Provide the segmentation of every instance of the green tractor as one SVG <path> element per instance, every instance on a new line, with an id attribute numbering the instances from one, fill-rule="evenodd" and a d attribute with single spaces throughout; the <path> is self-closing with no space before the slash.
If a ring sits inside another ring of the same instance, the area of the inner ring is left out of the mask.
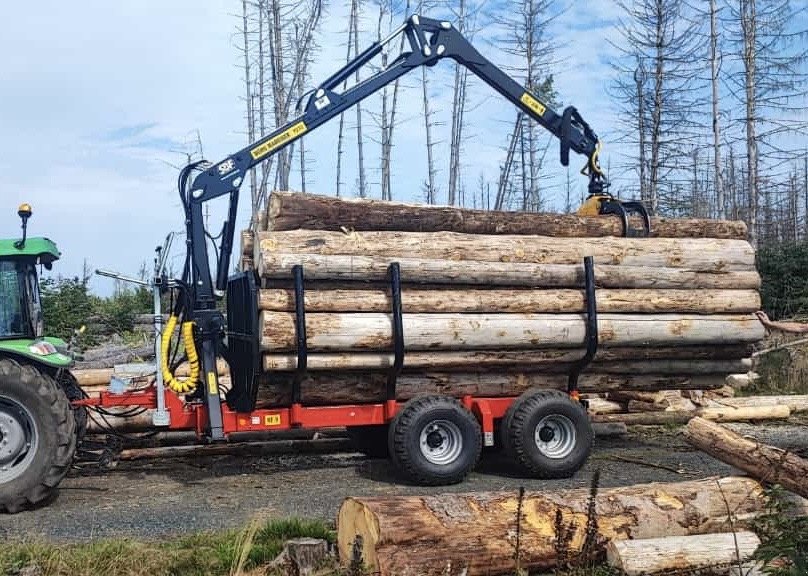
<path id="1" fill-rule="evenodd" d="M 60 255 L 55 243 L 46 238 L 27 238 L 27 222 L 33 212 L 28 204 L 22 204 L 17 212 L 22 220 L 22 238 L 15 240 L 0 239 L 0 511 L 13 512 L 47 501 L 69 469 L 86 420 L 84 408 L 72 409 L 70 401 L 80 398 L 81 390 L 69 371 L 72 361 L 67 342 L 60 339 L 45 336 L 37 270 L 39 264 L 49 270 Z"/>

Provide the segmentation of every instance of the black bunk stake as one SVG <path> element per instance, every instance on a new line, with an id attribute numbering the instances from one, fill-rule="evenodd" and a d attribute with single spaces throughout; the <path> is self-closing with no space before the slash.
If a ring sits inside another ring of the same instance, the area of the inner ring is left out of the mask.
<path id="1" fill-rule="evenodd" d="M 386 394 L 386 400 L 395 400 L 397 379 L 403 367 L 405 349 L 404 344 L 401 293 L 400 266 L 398 262 L 394 262 L 389 265 L 388 270 L 391 291 L 393 340 L 394 363 L 388 375 Z"/>
<path id="2" fill-rule="evenodd" d="M 292 271 L 294 282 L 295 304 L 295 322 L 297 353 L 297 364 L 292 391 L 292 404 L 299 404 L 301 401 L 301 384 L 306 374 L 307 368 L 307 359 L 308 355 L 305 316 L 305 301 L 304 278 L 303 267 L 300 265 L 294 265 Z"/>
<path id="3" fill-rule="evenodd" d="M 587 255 L 584 259 L 585 295 L 586 303 L 586 353 L 574 365 L 569 375 L 568 386 L 569 395 L 578 395 L 578 381 L 580 374 L 593 360 L 598 350 L 598 322 L 593 257 Z"/>

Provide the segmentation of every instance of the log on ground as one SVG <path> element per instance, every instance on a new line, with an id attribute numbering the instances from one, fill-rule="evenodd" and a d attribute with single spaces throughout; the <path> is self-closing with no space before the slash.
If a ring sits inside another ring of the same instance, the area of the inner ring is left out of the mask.
<path id="1" fill-rule="evenodd" d="M 774 405 L 786 405 L 791 409 L 792 413 L 808 411 L 808 395 L 777 395 L 773 396 L 752 396 L 725 398 L 718 400 L 713 400 L 713 405 L 721 405 L 739 408 L 744 407 L 748 407 Z"/>
<path id="2" fill-rule="evenodd" d="M 504 350 L 494 350 L 429 352 L 407 351 L 404 366 L 411 368 L 442 370 L 490 371 L 497 370 L 526 370 L 530 367 L 545 367 L 555 365 L 568 365 L 579 360 L 584 354 L 583 350 L 558 349 Z M 616 348 L 600 347 L 594 360 L 598 363 L 633 362 L 651 363 L 662 360 L 673 360 L 698 362 L 707 361 L 733 363 L 741 361 L 745 366 L 752 347 L 747 345 L 731 346 L 692 346 L 645 348 Z M 312 353 L 308 355 L 307 370 L 367 370 L 393 368 L 394 354 L 375 352 L 344 352 L 340 353 Z M 264 355 L 263 365 L 265 371 L 294 371 L 297 366 L 297 354 L 270 353 Z"/>
<path id="3" fill-rule="evenodd" d="M 685 424 L 696 416 L 709 421 L 730 422 L 768 420 L 781 420 L 788 419 L 791 413 L 789 406 L 759 406 L 755 407 L 733 408 L 728 407 L 714 408 L 700 408 L 693 411 L 661 411 L 620 414 L 607 414 L 592 416 L 592 422 L 623 422 L 628 425 L 654 425 Z"/>
<path id="4" fill-rule="evenodd" d="M 341 559 L 349 559 L 357 536 L 361 536 L 363 559 L 371 572 L 387 575 L 490 575 L 514 573 L 514 554 L 519 496 L 512 492 L 361 498 L 347 498 L 341 506 L 337 520 L 338 544 Z M 752 479 L 731 477 L 667 484 L 649 484 L 599 490 L 595 502 L 597 525 L 596 551 L 601 551 L 607 541 L 725 532 L 748 521 L 765 510 L 766 498 L 762 487 Z M 532 572 L 554 567 L 556 560 L 555 517 L 560 510 L 563 524 L 572 527 L 571 551 L 580 551 L 586 532 L 588 488 L 553 491 L 526 492 L 521 504 L 520 548 L 521 568 Z M 727 509 L 733 512 L 733 521 L 729 520 Z"/>
<path id="5" fill-rule="evenodd" d="M 458 397 L 469 395 L 480 397 L 516 397 L 531 388 L 554 389 L 565 390 L 568 383 L 568 376 L 539 373 L 405 373 L 398 378 L 396 388 L 398 400 L 407 400 L 419 394 L 437 394 Z M 387 373 L 318 372 L 309 374 L 301 383 L 302 403 L 306 405 L 340 405 L 358 403 L 376 403 L 385 401 Z M 602 393 L 615 390 L 711 389 L 722 386 L 723 377 L 719 375 L 692 376 L 618 375 L 583 373 L 578 380 L 581 392 Z M 286 373 L 264 373 L 258 392 L 258 402 L 261 407 L 288 406 L 291 402 L 293 375 Z"/>
<path id="6" fill-rule="evenodd" d="M 608 564 L 618 569 L 627 576 L 636 576 L 677 573 L 688 573 L 713 567 L 725 568 L 751 559 L 760 544 L 760 540 L 754 532 L 745 531 L 690 536 L 677 536 L 632 540 L 613 540 L 606 546 Z"/>
<path id="7" fill-rule="evenodd" d="M 705 272 L 755 271 L 755 252 L 751 245 L 745 240 L 645 238 L 580 238 L 571 243 L 568 239 L 546 236 L 476 235 L 447 232 L 424 233 L 371 231 L 351 233 L 301 230 L 283 232 L 258 233 L 257 239 L 260 255 L 297 254 L 388 257 L 397 255 L 426 260 L 467 261 L 569 265 L 580 265 L 585 256 L 592 256 L 597 264 L 660 268 L 683 268 Z"/>
<path id="8" fill-rule="evenodd" d="M 361 199 L 349 200 L 317 195 L 275 191 L 271 193 L 266 213 L 269 229 L 278 231 L 302 228 L 339 231 L 343 229 L 411 231 L 418 232 L 450 231 L 477 234 L 520 234 L 565 237 L 588 237 L 621 236 L 622 224 L 617 216 L 599 217 L 583 217 L 575 215 L 523 212 L 506 212 L 463 209 L 447 206 L 430 206 Z M 654 217 L 651 222 L 651 236 L 656 237 L 697 237 L 746 239 L 748 227 L 741 221 L 731 221 L 696 219 L 671 219 Z"/>
<path id="9" fill-rule="evenodd" d="M 575 265 L 469 261 L 432 260 L 391 256 L 367 256 L 270 253 L 262 250 L 258 256 L 257 268 L 260 276 L 267 279 L 290 280 L 294 266 L 301 265 L 308 280 L 382 282 L 388 280 L 388 266 L 394 262 L 399 263 L 403 282 L 425 284 L 453 284 L 499 286 L 523 286 L 545 288 L 582 288 L 584 284 L 583 263 Z M 601 264 L 595 263 L 595 283 L 601 288 L 634 289 L 681 289 L 756 290 L 760 288 L 760 275 L 755 271 L 736 271 L 704 272 L 683 268 L 653 268 L 649 267 Z"/>
<path id="10" fill-rule="evenodd" d="M 563 314 L 551 315 L 529 314 L 405 314 L 403 318 L 404 345 L 407 350 L 522 349 L 577 347 L 585 346 L 586 320 L 585 315 Z M 634 347 L 689 345 L 719 345 L 753 343 L 763 339 L 764 327 L 755 315 L 626 315 L 604 314 L 598 317 L 600 345 Z M 310 351 L 339 351 L 390 350 L 392 346 L 392 315 L 377 313 L 313 313 L 306 315 L 307 342 Z M 263 311 L 260 316 L 263 329 L 262 348 L 275 352 L 296 350 L 295 317 L 292 313 Z"/>
<path id="11" fill-rule="evenodd" d="M 585 293 L 581 290 L 564 289 L 552 290 L 466 288 L 462 289 L 447 289 L 439 287 L 408 288 L 401 293 L 402 309 L 408 313 L 582 313 L 586 311 Z M 736 314 L 752 313 L 760 309 L 760 297 L 756 290 L 663 290 L 641 289 L 635 290 L 603 289 L 596 292 L 596 300 L 599 313 L 625 313 Z M 389 312 L 393 306 L 388 288 L 361 289 L 339 288 L 320 289 L 313 287 L 305 292 L 304 302 L 307 312 Z M 293 312 L 295 308 L 295 296 L 293 287 L 260 290 L 259 306 L 262 310 Z"/>
<path id="12" fill-rule="evenodd" d="M 685 438 L 694 446 L 718 459 L 744 471 L 763 482 L 781 485 L 785 488 L 803 497 L 808 497 L 808 461 L 790 452 L 746 438 L 724 427 L 701 418 L 695 418 L 689 422 L 685 431 Z"/>

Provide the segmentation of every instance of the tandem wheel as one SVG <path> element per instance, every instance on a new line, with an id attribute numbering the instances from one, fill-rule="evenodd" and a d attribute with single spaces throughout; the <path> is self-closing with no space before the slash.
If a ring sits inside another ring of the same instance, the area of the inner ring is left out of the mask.
<path id="1" fill-rule="evenodd" d="M 538 478 L 565 478 L 571 476 L 584 465 L 592 450 L 594 434 L 591 424 L 583 406 L 563 392 L 552 390 L 529 390 L 513 402 L 500 423 L 500 440 L 507 455 L 531 475 Z"/>
<path id="2" fill-rule="evenodd" d="M 438 486 L 459 483 L 471 472 L 478 462 L 482 448 L 482 438 L 481 427 L 475 416 L 456 399 L 444 396 L 428 395 L 414 398 L 408 401 L 391 422 L 388 436 L 390 456 L 395 467 L 404 475 L 417 484 Z"/>

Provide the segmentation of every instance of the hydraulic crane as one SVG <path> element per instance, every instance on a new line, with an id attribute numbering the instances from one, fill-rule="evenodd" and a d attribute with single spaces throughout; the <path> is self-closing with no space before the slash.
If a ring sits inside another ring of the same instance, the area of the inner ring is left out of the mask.
<path id="1" fill-rule="evenodd" d="M 228 273 L 236 223 L 239 190 L 249 170 L 290 144 L 419 66 L 432 66 L 449 57 L 464 66 L 560 140 L 561 165 L 568 166 L 570 150 L 585 157 L 587 162 L 581 172 L 588 177 L 589 204 L 599 213 L 617 213 L 623 217 L 624 231 L 629 232 L 627 212 L 639 212 L 648 231 L 648 216 L 640 204 L 620 202 L 607 193 L 608 181 L 598 162 L 600 147 L 599 138 L 574 107 L 567 107 L 560 115 L 478 52 L 450 22 L 414 15 L 385 39 L 375 43 L 309 93 L 302 114 L 287 124 L 213 165 L 202 162 L 190 164 L 182 170 L 179 181 L 180 194 L 186 212 L 187 254 L 183 278 L 178 284 L 182 289 L 176 312 L 188 322 L 193 322 L 201 365 L 204 398 L 209 419 L 207 430 L 209 438 L 215 440 L 224 438 L 216 364 L 217 355 L 224 355 L 231 365 L 233 387 L 226 399 L 231 408 L 247 412 L 254 406 L 255 386 L 259 360 L 254 278 L 228 286 Z M 207 201 L 229 195 L 229 212 L 222 229 L 215 274 L 211 272 L 207 243 L 210 236 L 204 225 L 203 206 Z M 337 91 L 340 85 L 403 34 L 405 49 L 390 65 L 342 92 Z M 229 310 L 227 318 L 217 307 L 217 301 L 233 290 L 243 292 L 242 296 L 228 295 Z"/>

